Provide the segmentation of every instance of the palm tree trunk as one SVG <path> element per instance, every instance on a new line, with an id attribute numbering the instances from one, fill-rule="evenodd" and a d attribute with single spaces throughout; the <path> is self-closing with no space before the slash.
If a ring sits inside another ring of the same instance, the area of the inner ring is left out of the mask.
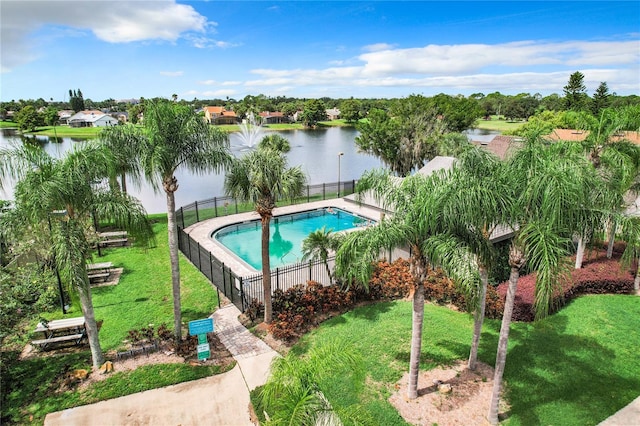
<path id="1" fill-rule="evenodd" d="M 616 225 L 614 221 L 613 220 L 610 224 L 608 232 L 609 232 L 608 238 L 607 257 L 609 259 L 613 258 L 612 257 L 615 240 L 616 229 Z"/>
<path id="2" fill-rule="evenodd" d="M 83 264 L 82 267 L 85 271 L 84 276 L 82 281 L 77 281 L 77 288 L 80 302 L 85 320 L 85 326 L 88 340 L 92 356 L 92 364 L 95 371 L 104 363 L 104 357 L 101 348 L 99 340 L 97 323 L 95 318 L 91 294 L 88 277 L 86 273 L 86 269 Z"/>
<path id="3" fill-rule="evenodd" d="M 323 260 L 326 270 L 329 280 L 329 284 L 331 285 L 333 284 L 333 280 L 330 267 L 329 266 L 328 261 L 325 259 Z"/>
<path id="4" fill-rule="evenodd" d="M 271 281 L 269 251 L 270 229 L 269 231 L 270 215 L 264 215 L 261 217 L 262 227 L 262 239 L 261 243 L 262 267 L 263 283 L 264 313 L 264 322 L 267 324 L 271 324 L 273 315 L 272 313 L 271 292 Z"/>
<path id="5" fill-rule="evenodd" d="M 502 323 L 499 338 L 494 375 L 494 379 L 488 421 L 494 425 L 498 424 L 499 403 L 500 393 L 502 385 L 502 379 L 506 363 L 507 349 L 510 326 L 519 276 L 519 268 L 512 267 L 509 281 L 509 285 L 506 297 Z"/>
<path id="6" fill-rule="evenodd" d="M 121 174 L 121 182 L 120 186 L 123 193 L 127 193 L 126 177 L 126 173 L 123 171 Z"/>
<path id="7" fill-rule="evenodd" d="M 165 191 L 167 195 L 168 240 L 169 248 L 171 271 L 174 313 L 174 336 L 177 343 L 181 342 L 182 338 L 181 303 L 179 262 L 177 236 L 177 226 L 175 214 L 175 197 L 173 191 Z"/>
<path id="8" fill-rule="evenodd" d="M 637 259 L 637 264 L 635 277 L 634 282 L 634 289 L 636 294 L 640 296 L 640 259 Z"/>
<path id="9" fill-rule="evenodd" d="M 586 242 L 586 238 L 582 236 L 581 235 L 578 241 L 578 245 L 576 255 L 575 265 L 575 269 L 581 269 L 584 256 Z"/>
<path id="10" fill-rule="evenodd" d="M 422 337 L 422 333 L 424 318 L 424 286 L 422 282 L 418 282 L 415 286 L 413 298 L 412 329 L 412 336 L 410 358 L 408 393 L 408 399 L 416 399 L 418 396 L 418 379 Z"/>
<path id="11" fill-rule="evenodd" d="M 479 270 L 481 285 L 478 303 L 475 310 L 474 321 L 474 331 L 468 364 L 468 368 L 471 370 L 476 370 L 477 357 L 483 322 L 485 314 L 486 299 L 486 295 L 488 283 L 488 273 L 487 268 L 483 266 L 479 266 Z"/>

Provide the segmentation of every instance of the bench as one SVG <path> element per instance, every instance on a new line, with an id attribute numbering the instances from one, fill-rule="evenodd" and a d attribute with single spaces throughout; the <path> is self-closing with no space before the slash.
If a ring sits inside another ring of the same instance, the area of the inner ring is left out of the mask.
<path id="1" fill-rule="evenodd" d="M 128 242 L 128 238 L 124 238 L 120 239 L 112 239 L 104 240 L 99 242 L 100 246 L 105 246 L 118 245 L 125 246 Z"/>
<path id="2" fill-rule="evenodd" d="M 43 349 L 47 347 L 49 344 L 56 343 L 66 342 L 71 341 L 75 341 L 75 344 L 79 344 L 81 340 L 85 337 L 84 333 L 78 333 L 80 334 L 65 335 L 63 336 L 53 337 L 45 339 L 36 340 L 32 341 L 32 345 L 39 346 Z"/>
<path id="3" fill-rule="evenodd" d="M 107 278 L 111 275 L 110 272 L 105 272 L 107 273 L 102 273 L 88 274 L 88 277 L 90 281 L 91 282 L 99 280 L 106 281 Z"/>

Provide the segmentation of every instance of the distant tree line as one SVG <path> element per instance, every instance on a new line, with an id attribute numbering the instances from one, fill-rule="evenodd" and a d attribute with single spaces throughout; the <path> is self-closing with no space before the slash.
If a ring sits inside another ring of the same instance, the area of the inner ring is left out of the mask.
<path id="1" fill-rule="evenodd" d="M 563 87 L 562 95 L 555 93 L 545 96 L 538 94 L 522 93 L 515 95 L 506 95 L 496 92 L 486 94 L 479 92 L 466 96 L 441 93 L 431 97 L 419 96 L 424 99 L 424 104 L 445 119 L 450 130 L 460 131 L 470 127 L 477 118 L 496 116 L 501 119 L 516 121 L 526 121 L 531 117 L 546 111 L 588 111 L 595 115 L 605 108 L 616 108 L 640 104 L 640 96 L 636 95 L 621 96 L 610 92 L 606 82 L 601 82 L 592 95 L 588 96 L 583 73 L 576 71 L 570 75 L 567 85 Z M 334 98 L 324 97 L 316 99 L 285 97 L 287 96 L 248 95 L 241 99 L 227 98 L 177 100 L 177 95 L 173 94 L 171 98 L 174 102 L 199 110 L 206 106 L 222 106 L 235 112 L 238 117 L 244 118 L 250 113 L 257 114 L 264 111 L 280 111 L 286 116 L 293 116 L 296 112 L 300 112 L 299 121 L 311 127 L 326 119 L 324 110 L 337 107 L 341 112 L 341 118 L 348 122 L 353 123 L 368 116 L 372 110 L 397 111 L 399 102 L 407 98 Z M 80 89 L 69 91 L 69 99 L 61 102 L 42 98 L 16 101 L 0 102 L 0 118 L 6 118 L 7 112 L 12 111 L 14 115 L 26 107 L 32 107 L 36 111 L 42 111 L 47 108 L 78 111 L 86 109 L 96 109 L 106 112 L 129 112 L 130 121 L 135 123 L 138 115 L 144 111 L 145 98 L 122 100 L 117 101 L 111 98 L 98 102 L 84 97 Z M 37 123 L 44 123 L 46 119 L 42 116 Z M 156 102 L 162 98 L 153 98 L 149 100 Z"/>

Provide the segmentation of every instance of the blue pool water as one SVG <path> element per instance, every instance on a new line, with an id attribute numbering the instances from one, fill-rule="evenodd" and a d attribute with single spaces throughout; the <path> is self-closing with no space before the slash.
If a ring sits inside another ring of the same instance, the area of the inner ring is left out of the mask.
<path id="1" fill-rule="evenodd" d="M 287 215 L 272 218 L 270 225 L 270 264 L 272 268 L 300 262 L 302 258 L 302 242 L 310 233 L 325 227 L 336 232 L 351 229 L 365 224 L 368 220 L 361 217 L 333 207 L 333 213 L 329 213 L 326 209 L 322 209 Z M 261 256 L 261 220 L 247 222 L 227 226 L 213 233 L 212 237 L 256 270 L 261 270 L 262 265 Z"/>

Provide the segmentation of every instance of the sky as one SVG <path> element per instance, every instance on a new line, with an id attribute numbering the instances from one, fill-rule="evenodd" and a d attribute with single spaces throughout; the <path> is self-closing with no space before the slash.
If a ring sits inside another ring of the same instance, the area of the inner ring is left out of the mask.
<path id="1" fill-rule="evenodd" d="M 45 0 L 0 0 L 0 101 L 25 99 L 68 100 L 70 89 L 82 91 L 84 98 L 96 101 L 176 96 L 180 99 L 241 99 L 248 95 L 285 96 L 301 98 L 393 98 L 419 94 L 427 96 L 443 93 L 450 95 L 499 92 L 503 94 L 561 94 L 572 72 L 581 71 L 589 96 L 605 81 L 611 92 L 620 95 L 640 94 L 640 1 L 500 1 L 496 2 L 420 1 L 305 1 Z"/>

